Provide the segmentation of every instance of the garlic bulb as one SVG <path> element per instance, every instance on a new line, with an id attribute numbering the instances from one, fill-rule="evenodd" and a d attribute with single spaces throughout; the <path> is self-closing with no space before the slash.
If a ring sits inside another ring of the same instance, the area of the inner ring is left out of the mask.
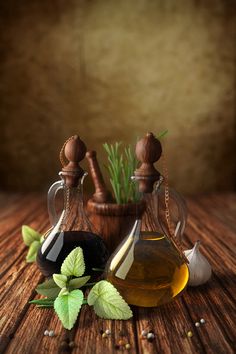
<path id="1" fill-rule="evenodd" d="M 186 256 L 189 261 L 188 265 L 190 274 L 188 285 L 192 286 L 196 286 L 201 285 L 208 281 L 210 279 L 212 271 L 209 263 L 203 255 L 199 252 L 200 241 L 197 241 L 192 249 L 184 251 L 185 256 Z"/>

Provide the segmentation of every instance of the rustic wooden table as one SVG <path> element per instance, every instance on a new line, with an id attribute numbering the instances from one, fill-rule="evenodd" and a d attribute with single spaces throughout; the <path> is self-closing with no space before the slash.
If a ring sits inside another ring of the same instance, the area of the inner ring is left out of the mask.
<path id="1" fill-rule="evenodd" d="M 105 321 L 97 318 L 88 306 L 84 306 L 80 314 L 76 329 L 70 332 L 63 329 L 60 322 L 52 309 L 39 309 L 27 302 L 36 297 L 35 288 L 43 279 L 35 264 L 29 264 L 25 262 L 26 250 L 21 237 L 21 224 L 27 224 L 42 232 L 48 228 L 48 221 L 45 200 L 36 195 L 2 195 L 0 197 L 0 336 L 0 352 L 19 354 L 52 353 L 60 353 L 62 340 L 68 336 L 77 344 L 72 353 L 112 353 L 119 352 L 113 346 L 119 338 L 120 329 L 126 334 L 125 338 L 131 345 L 130 353 L 218 353 L 236 353 L 235 332 L 236 316 L 234 299 L 236 291 L 234 274 L 236 261 L 235 253 L 236 235 L 236 194 L 201 196 L 188 200 L 189 214 L 189 219 L 184 242 L 186 248 L 191 248 L 194 242 L 198 239 L 202 241 L 202 251 L 212 265 L 214 274 L 208 284 L 197 288 L 187 288 L 183 296 L 171 303 L 162 307 L 149 309 L 141 308 L 133 308 L 134 316 L 132 320 L 126 321 Z M 140 331 L 146 328 L 155 332 L 155 340 L 151 343 L 140 338 Z M 108 339 L 103 339 L 99 333 L 100 329 L 110 329 L 112 334 Z M 52 338 L 44 336 L 44 329 L 53 329 L 57 335 Z M 193 324 L 201 318 L 205 318 L 206 324 L 196 328 Z M 190 329 L 193 333 L 193 338 L 188 338 L 186 334 Z"/>

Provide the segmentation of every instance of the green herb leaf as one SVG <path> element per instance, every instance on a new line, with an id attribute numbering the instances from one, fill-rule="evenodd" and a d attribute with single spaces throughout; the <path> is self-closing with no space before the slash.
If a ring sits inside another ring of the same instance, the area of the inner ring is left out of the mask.
<path id="1" fill-rule="evenodd" d="M 26 258 L 26 262 L 31 263 L 36 261 L 36 259 L 37 253 L 41 245 L 42 244 L 38 241 L 34 241 L 30 244 L 29 248 Z"/>
<path id="2" fill-rule="evenodd" d="M 63 287 L 60 292 L 58 296 L 58 297 L 62 296 L 67 295 L 69 294 L 69 290 L 65 287 Z"/>
<path id="3" fill-rule="evenodd" d="M 99 272 L 104 272 L 104 268 L 92 268 L 92 271 Z"/>
<path id="4" fill-rule="evenodd" d="M 82 249 L 79 247 L 77 247 L 67 256 L 63 263 L 61 267 L 61 273 L 64 275 L 68 276 L 72 276 L 79 277 L 83 275 L 85 271 L 85 264 L 84 260 L 83 253 Z"/>
<path id="5" fill-rule="evenodd" d="M 67 295 L 63 295 L 57 298 L 54 303 L 54 308 L 56 312 L 64 327 L 65 328 L 69 330 L 73 327 L 75 323 L 82 305 L 84 296 L 83 297 L 83 292 L 80 290 L 74 290 Z"/>
<path id="6" fill-rule="evenodd" d="M 157 139 L 161 139 L 163 137 L 167 134 L 168 134 L 168 130 L 166 130 L 160 133 L 159 134 L 157 137 Z"/>
<path id="7" fill-rule="evenodd" d="M 56 299 L 60 291 L 60 289 L 57 284 L 56 284 L 52 278 L 42 283 L 37 286 L 36 291 L 37 293 L 47 297 L 49 299 Z"/>
<path id="8" fill-rule="evenodd" d="M 115 287 L 110 283 L 108 281 L 102 280 L 95 285 L 91 290 L 88 296 L 87 300 L 89 305 L 94 307 L 95 313 L 100 317 L 106 319 L 117 319 L 124 320 L 128 319 L 132 317 L 132 311 L 128 305 L 121 296 Z"/>
<path id="9" fill-rule="evenodd" d="M 103 146 L 107 154 L 108 163 L 109 163 L 106 167 L 109 173 L 110 177 L 110 181 L 113 191 L 114 196 L 117 204 L 122 204 L 130 202 L 135 202 L 139 200 L 138 197 L 140 196 L 136 193 L 136 189 L 134 187 L 134 183 L 131 182 L 131 177 L 138 164 L 138 161 L 135 156 L 133 149 L 129 146 L 124 149 L 124 153 L 122 153 L 121 148 L 122 143 L 118 143 L 108 145 L 106 142 Z"/>
<path id="10" fill-rule="evenodd" d="M 62 274 L 53 274 L 53 279 L 56 284 L 61 288 L 67 287 L 66 286 L 67 280 L 67 276 Z"/>
<path id="11" fill-rule="evenodd" d="M 37 299 L 29 301 L 29 303 L 33 304 L 42 305 L 46 305 L 44 306 L 49 305 L 47 306 L 52 305 L 54 304 L 54 300 L 44 299 Z"/>
<path id="12" fill-rule="evenodd" d="M 83 277 L 77 278 L 70 280 L 68 285 L 70 289 L 77 289 L 83 286 L 87 283 L 90 278 L 90 276 L 85 276 Z"/>
<path id="13" fill-rule="evenodd" d="M 32 228 L 26 225 L 23 225 L 22 228 L 22 234 L 23 240 L 25 244 L 25 245 L 29 246 L 35 241 L 40 241 L 41 237 L 41 234 L 36 231 Z"/>

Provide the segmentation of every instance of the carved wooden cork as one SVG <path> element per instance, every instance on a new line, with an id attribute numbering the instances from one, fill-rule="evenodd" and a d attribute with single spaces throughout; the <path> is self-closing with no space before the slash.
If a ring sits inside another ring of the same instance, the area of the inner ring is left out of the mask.
<path id="1" fill-rule="evenodd" d="M 82 140 L 76 135 L 75 135 L 67 141 L 64 146 L 62 150 L 68 162 L 63 167 L 61 172 L 67 186 L 70 187 L 76 187 L 78 184 L 79 179 L 84 175 L 84 171 L 81 167 L 79 163 L 84 159 L 86 152 L 86 146 Z"/>
<path id="2" fill-rule="evenodd" d="M 147 133 L 145 137 L 138 141 L 136 145 L 136 155 L 141 164 L 139 168 L 135 170 L 134 174 L 138 179 L 140 192 L 147 193 L 151 193 L 153 190 L 153 184 L 160 178 L 160 174 L 154 166 L 154 163 L 160 159 L 162 153 L 162 149 L 160 141 L 151 133 Z"/>

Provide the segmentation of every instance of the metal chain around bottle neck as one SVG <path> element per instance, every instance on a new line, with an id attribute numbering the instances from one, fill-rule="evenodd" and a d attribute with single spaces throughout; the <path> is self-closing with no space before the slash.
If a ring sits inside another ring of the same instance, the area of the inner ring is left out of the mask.
<path id="1" fill-rule="evenodd" d="M 163 170 L 164 184 L 165 204 L 165 216 L 170 237 L 171 240 L 174 244 L 181 257 L 185 260 L 184 261 L 188 263 L 188 260 L 184 254 L 182 248 L 182 246 L 174 233 L 171 223 L 170 218 L 169 199 L 169 192 L 168 175 L 168 171 L 164 154 L 162 152 L 162 162 Z"/>
<path id="2" fill-rule="evenodd" d="M 66 183 L 65 185 L 64 192 L 64 205 L 65 213 L 63 217 L 62 222 L 63 228 L 66 224 L 66 222 L 65 222 L 69 214 L 70 210 L 70 196 L 71 188 L 67 187 Z M 60 161 L 62 165 L 62 167 L 65 167 L 67 164 L 67 162 L 65 158 L 65 147 L 67 143 L 73 139 L 74 139 L 74 136 L 72 136 L 66 140 L 63 145 L 60 151 L 59 156 Z M 81 194 L 82 203 L 83 205 L 83 192 L 81 184 L 83 184 L 83 180 L 87 173 L 85 173 L 81 179 L 77 187 L 75 187 L 79 189 L 79 193 Z"/>

